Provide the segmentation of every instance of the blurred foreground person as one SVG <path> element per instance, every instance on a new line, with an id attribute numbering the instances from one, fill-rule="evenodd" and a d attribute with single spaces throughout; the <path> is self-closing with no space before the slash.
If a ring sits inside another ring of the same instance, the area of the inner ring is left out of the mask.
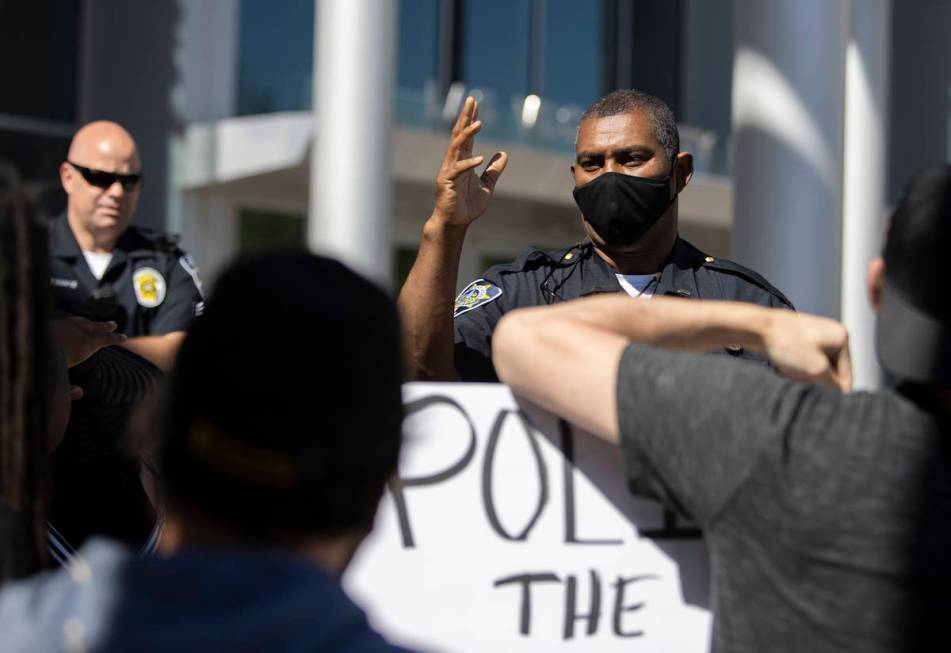
<path id="1" fill-rule="evenodd" d="M 493 344 L 499 375 L 520 394 L 620 447 L 632 491 L 659 499 L 691 515 L 704 530 L 711 561 L 715 651 L 919 651 L 948 649 L 945 624 L 951 607 L 951 311 L 945 260 L 951 244 L 951 167 L 928 169 L 914 178 L 892 219 L 883 256 L 869 266 L 869 291 L 877 318 L 877 352 L 884 369 L 899 381 L 895 390 L 843 394 L 852 384 L 846 331 L 833 320 L 732 303 L 630 302 L 602 297 L 545 309 L 525 309 L 501 321 Z M 730 364 L 713 357 L 652 348 L 701 351 L 733 341 L 765 354 L 791 381 L 754 366 Z"/>
<path id="2" fill-rule="evenodd" d="M 8 175 L 0 175 L 0 582 L 28 575 L 47 566 L 45 527 L 48 459 L 55 431 L 61 432 L 69 413 L 69 394 L 65 364 L 57 370 L 49 339 L 48 262 L 46 256 L 47 231 L 30 216 L 24 197 L 17 193 Z"/>
<path id="3" fill-rule="evenodd" d="M 45 567 L 51 562 L 47 553 L 50 452 L 61 439 L 70 416 L 71 400 L 82 396 L 82 388 L 69 386 L 66 368 L 80 364 L 100 348 L 123 342 L 124 336 L 113 333 L 116 325 L 96 323 L 80 318 L 50 319 L 49 267 L 47 249 L 48 231 L 36 216 L 32 203 L 20 190 L 15 172 L 0 163 L 0 582 L 28 575 Z"/>
<path id="4" fill-rule="evenodd" d="M 222 276 L 203 316 L 197 320 L 182 346 L 171 378 L 158 462 L 166 508 L 165 527 L 156 557 L 138 557 L 134 551 L 107 540 L 91 540 L 68 569 L 0 592 L 0 646 L 4 651 L 69 650 L 108 651 L 397 651 L 370 628 L 362 611 L 342 592 L 339 576 L 370 529 L 386 482 L 396 469 L 401 439 L 400 354 L 396 310 L 386 294 L 334 261 L 305 254 L 240 262 Z M 259 309 L 247 316 L 248 304 Z"/>

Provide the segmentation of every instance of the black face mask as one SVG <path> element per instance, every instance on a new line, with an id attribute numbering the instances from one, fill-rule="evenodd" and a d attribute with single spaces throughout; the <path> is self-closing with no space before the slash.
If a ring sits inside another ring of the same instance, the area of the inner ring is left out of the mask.
<path id="1" fill-rule="evenodd" d="M 657 222 L 671 204 L 676 196 L 670 197 L 669 185 L 670 175 L 663 178 L 645 178 L 618 173 L 606 172 L 584 185 L 574 189 L 573 195 L 585 219 L 608 246 L 619 247 L 633 244 Z"/>

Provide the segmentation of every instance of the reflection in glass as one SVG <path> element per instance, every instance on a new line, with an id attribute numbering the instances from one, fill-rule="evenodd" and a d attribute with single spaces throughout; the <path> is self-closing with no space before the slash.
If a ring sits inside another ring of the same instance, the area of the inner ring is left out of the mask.
<path id="1" fill-rule="evenodd" d="M 65 209 L 65 196 L 59 178 L 59 167 L 65 158 L 70 139 L 66 137 L 46 136 L 4 130 L 0 130 L 0 174 L 8 174 L 12 171 L 22 183 L 24 188 L 36 202 L 43 213 L 49 216 L 54 216 Z"/>
<path id="2" fill-rule="evenodd" d="M 439 0 L 402 0 L 399 5 L 399 18 L 397 78 L 394 101 L 397 122 L 402 124 L 430 126 L 436 123 L 439 112 L 440 92 L 438 79 L 439 15 Z"/>
<path id="3" fill-rule="evenodd" d="M 519 103 L 529 90 L 531 4 L 529 0 L 463 0 L 462 5 L 462 28 L 460 54 L 460 79 L 469 88 L 483 89 L 488 104 L 497 104 L 496 109 L 505 108 L 508 112 L 513 98 Z"/>
<path id="4" fill-rule="evenodd" d="M 428 83 L 435 82 L 437 77 L 438 17 L 438 0 L 401 0 L 399 8 L 398 64 L 397 85 L 401 88 L 423 90 Z"/>
<path id="5" fill-rule="evenodd" d="M 308 110 L 312 103 L 312 78 L 314 19 L 314 0 L 281 0 L 280 11 L 275 10 L 274 3 L 268 0 L 240 0 L 240 17 L 237 86 L 237 115 L 251 115 L 281 111 Z"/>
<path id="6" fill-rule="evenodd" d="M 0 95 L 0 113 L 67 122 L 75 121 L 78 8 L 78 0 L 32 0 L 28 2 L 0 2 L 0 58 L 3 62 L 3 91 Z"/>
<path id="7" fill-rule="evenodd" d="M 603 43 L 602 26 L 604 22 L 604 3 L 600 0 L 581 2 L 574 0 L 547 0 L 542 4 L 544 15 L 544 29 L 542 37 L 540 77 L 538 88 L 543 101 L 550 101 L 560 105 L 572 105 L 584 109 L 603 94 Z"/>
<path id="8" fill-rule="evenodd" d="M 727 175 L 729 166 L 728 156 L 731 127 L 731 100 L 733 45 L 733 0 L 685 0 L 685 50 L 681 84 L 683 101 L 678 121 L 691 127 L 681 128 L 682 148 L 694 152 L 697 171 Z"/>

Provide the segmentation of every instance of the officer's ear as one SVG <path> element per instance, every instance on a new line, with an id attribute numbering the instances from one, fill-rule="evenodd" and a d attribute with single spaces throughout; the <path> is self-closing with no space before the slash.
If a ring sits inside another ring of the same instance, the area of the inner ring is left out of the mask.
<path id="1" fill-rule="evenodd" d="M 688 152 L 679 152 L 675 157 L 673 163 L 673 171 L 675 179 L 675 189 L 678 194 L 685 188 L 692 178 L 694 171 L 693 155 Z"/>
<path id="2" fill-rule="evenodd" d="M 75 178 L 75 171 L 67 162 L 62 162 L 59 169 L 61 184 L 64 190 L 67 194 L 71 194 L 72 185 Z"/>

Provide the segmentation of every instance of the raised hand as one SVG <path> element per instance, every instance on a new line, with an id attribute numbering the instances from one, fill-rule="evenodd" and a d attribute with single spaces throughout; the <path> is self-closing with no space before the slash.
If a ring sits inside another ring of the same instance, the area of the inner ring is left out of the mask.
<path id="1" fill-rule="evenodd" d="M 450 143 L 436 178 L 436 199 L 434 215 L 449 225 L 463 227 L 467 226 L 487 210 L 497 182 L 506 165 L 508 156 L 505 152 L 496 152 L 481 175 L 476 174 L 475 170 L 485 159 L 481 156 L 473 156 L 473 144 L 475 135 L 480 131 L 482 124 L 478 119 L 478 103 L 470 97 L 465 101 L 452 131 Z"/>

